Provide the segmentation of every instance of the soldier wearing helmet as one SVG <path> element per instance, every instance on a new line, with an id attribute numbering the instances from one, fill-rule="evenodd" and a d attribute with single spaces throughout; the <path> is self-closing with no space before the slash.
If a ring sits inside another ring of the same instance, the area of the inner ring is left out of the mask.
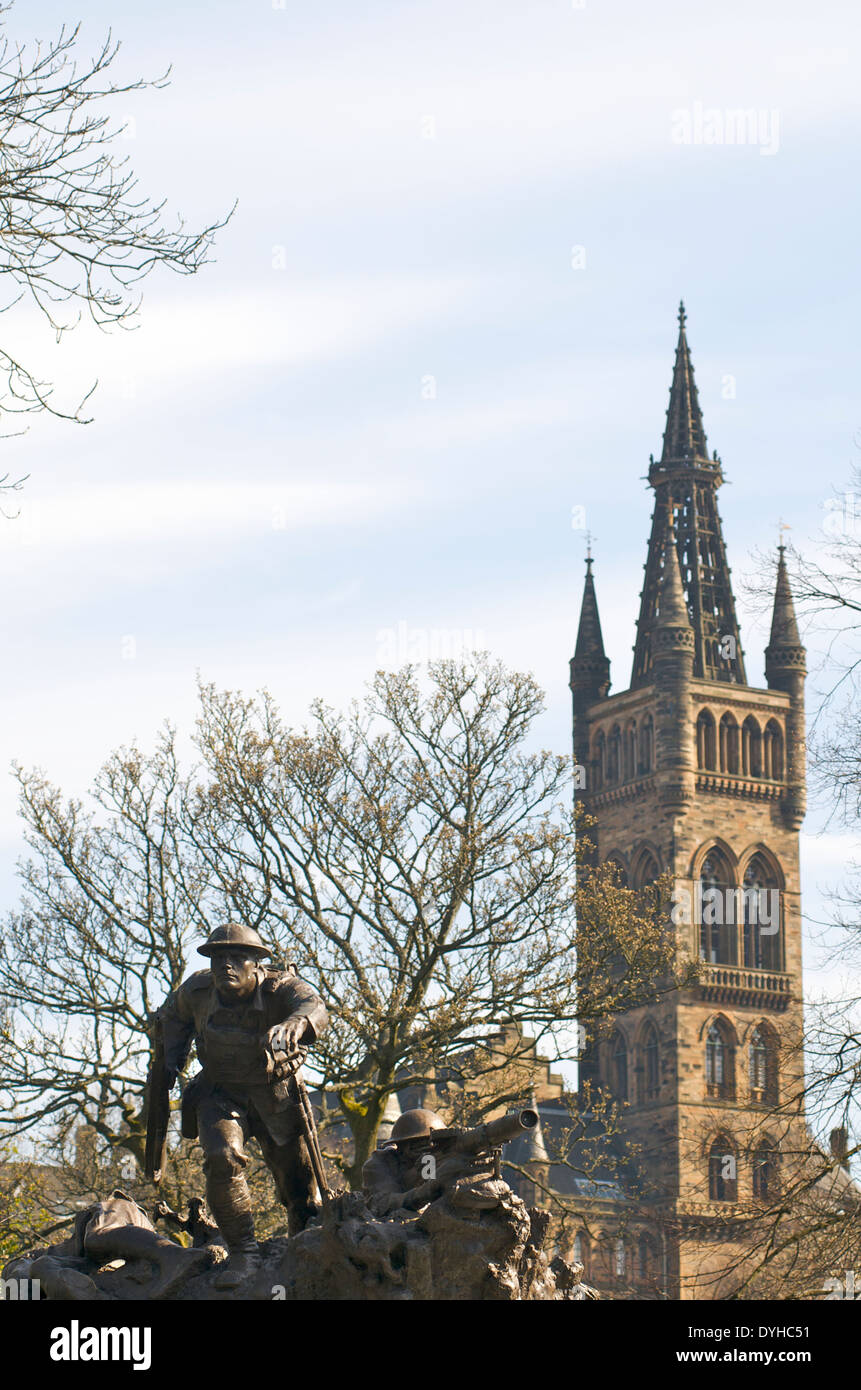
<path id="1" fill-rule="evenodd" d="M 438 1160 L 428 1139 L 433 1131 L 447 1129 L 443 1121 L 433 1110 L 417 1108 L 403 1112 L 393 1126 L 389 1140 L 372 1154 L 363 1167 L 363 1190 L 369 1209 L 380 1218 L 399 1212 L 419 1212 L 442 1194 L 450 1183 L 475 1166 L 455 1154 Z"/>
<path id="2" fill-rule="evenodd" d="M 167 1085 L 172 1086 L 185 1065 L 193 1042 L 202 1068 L 183 1091 L 182 1130 L 184 1138 L 199 1138 L 204 1154 L 207 1203 L 228 1246 L 230 1259 L 218 1282 L 221 1287 L 233 1287 L 262 1263 L 255 1237 L 251 1203 L 244 1172 L 248 1161 L 245 1146 L 251 1136 L 258 1140 L 287 1214 L 290 1234 L 300 1231 L 314 1211 L 314 1179 L 297 1103 L 285 1092 L 283 1067 L 272 1071 L 272 1055 L 293 1056 L 313 1043 L 327 1026 L 327 1009 L 312 988 L 298 978 L 292 965 L 280 971 L 263 965 L 270 954 L 256 930 L 234 923 L 216 928 L 198 951 L 210 960 L 210 968 L 192 974 L 167 999 L 155 1018 L 162 1029 Z"/>

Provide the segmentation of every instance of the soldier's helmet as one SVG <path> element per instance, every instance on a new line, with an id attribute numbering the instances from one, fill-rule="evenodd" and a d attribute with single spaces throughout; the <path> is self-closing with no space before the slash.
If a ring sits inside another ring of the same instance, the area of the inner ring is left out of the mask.
<path id="1" fill-rule="evenodd" d="M 403 1112 L 392 1127 L 389 1142 L 394 1143 L 403 1143 L 426 1137 L 434 1130 L 446 1129 L 444 1121 L 432 1110 L 420 1108 L 415 1108 Z"/>
<path id="2" fill-rule="evenodd" d="M 271 953 L 255 930 L 243 924 L 229 923 L 213 930 L 205 942 L 198 949 L 198 953 L 209 958 L 214 952 L 223 949 L 243 949 L 257 955 L 261 958 L 270 957 Z"/>

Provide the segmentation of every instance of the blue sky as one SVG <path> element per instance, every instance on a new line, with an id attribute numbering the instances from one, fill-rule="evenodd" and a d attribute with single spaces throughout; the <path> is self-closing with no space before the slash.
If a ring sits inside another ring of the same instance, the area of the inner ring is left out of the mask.
<path id="1" fill-rule="evenodd" d="M 582 586 L 584 531 L 572 529 L 572 508 L 583 507 L 595 540 L 597 589 L 615 689 L 626 686 L 649 523 L 648 454 L 660 448 L 682 295 L 707 432 L 728 477 L 719 499 L 736 588 L 784 519 L 798 545 L 814 544 L 826 502 L 858 457 L 859 149 L 858 11 L 847 2 L 686 5 L 555 1 L 283 5 L 254 0 L 175 6 L 156 0 L 116 18 L 116 7 L 90 0 L 76 11 L 45 0 L 36 9 L 19 2 L 8 23 L 15 36 L 47 35 L 78 15 L 91 50 L 113 22 L 124 76 L 154 75 L 173 64 L 172 86 L 122 99 L 117 114 L 132 120 L 126 144 L 143 189 L 197 224 L 240 202 L 209 266 L 197 277 L 153 276 L 135 333 L 75 331 L 58 348 L 31 312 L 5 314 L 2 344 L 56 380 L 63 402 L 99 379 L 87 428 L 41 418 L 4 446 L 6 470 L 30 474 L 18 517 L 0 536 L 5 662 L 4 758 L 40 764 L 69 791 L 81 791 L 112 746 L 136 736 L 146 746 L 166 715 L 190 728 L 197 675 L 249 691 L 266 684 L 297 721 L 315 694 L 341 704 L 374 673 L 386 630 L 477 634 L 510 665 L 532 670 L 549 694 L 540 739 L 563 752 L 571 746 L 568 671 Z M 803 836 L 807 910 L 821 914 L 820 889 L 839 880 L 854 846 L 845 834 L 821 835 L 815 810 Z M 0 884 L 11 906 L 19 841 L 13 785 L 0 783 Z M 761 682 L 768 618 L 738 595 L 749 680 Z M 762 139 L 728 144 L 725 114 L 739 108 L 756 112 Z M 710 119 L 722 142 L 679 143 L 679 114 Z"/>

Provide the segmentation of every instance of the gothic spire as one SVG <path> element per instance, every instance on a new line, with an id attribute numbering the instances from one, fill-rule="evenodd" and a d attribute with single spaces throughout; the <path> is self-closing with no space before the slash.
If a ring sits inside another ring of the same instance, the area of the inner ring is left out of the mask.
<path id="1" fill-rule="evenodd" d="M 651 680 L 651 634 L 660 610 L 664 548 L 668 527 L 674 532 L 682 590 L 694 635 L 694 677 L 746 684 L 742 649 L 716 496 L 724 477 L 716 454 L 709 460 L 686 334 L 686 317 L 683 303 L 679 311 L 679 335 L 661 460 L 650 459 L 649 482 L 656 494 L 635 647 L 631 684 L 633 688 Z"/>
<path id="2" fill-rule="evenodd" d="M 610 665 L 605 653 L 592 569 L 593 560 L 590 553 L 586 560 L 586 574 L 574 656 L 571 662 L 571 685 L 589 699 L 598 699 L 606 695 L 610 685 Z"/>
<path id="3" fill-rule="evenodd" d="M 681 300 L 678 313 L 679 332 L 661 460 L 664 465 L 673 462 L 691 462 L 696 459 L 708 462 L 707 445 L 689 348 L 686 336 L 686 311 Z"/>
<path id="4" fill-rule="evenodd" d="M 785 561 L 785 545 L 781 543 L 778 547 L 779 554 L 773 612 L 769 647 L 800 647 L 801 643 Z"/>
<path id="5" fill-rule="evenodd" d="M 769 687 L 784 688 L 783 674 L 796 669 L 803 669 L 805 665 L 805 650 L 801 642 L 785 560 L 785 546 L 781 543 L 778 548 L 779 553 L 770 640 L 765 653 L 766 676 Z"/>
<path id="6" fill-rule="evenodd" d="M 679 568 L 673 522 L 673 505 L 671 500 L 667 508 L 662 557 L 662 574 L 660 583 L 658 608 L 653 626 L 665 628 L 690 628 L 691 625 Z"/>
<path id="7" fill-rule="evenodd" d="M 765 673 L 769 689 L 782 690 L 791 697 L 786 719 L 786 791 L 781 803 L 787 825 L 797 830 L 803 819 L 806 802 L 804 688 L 806 664 L 806 654 L 800 638 L 785 561 L 785 547 L 780 544 L 770 640 L 765 652 Z"/>

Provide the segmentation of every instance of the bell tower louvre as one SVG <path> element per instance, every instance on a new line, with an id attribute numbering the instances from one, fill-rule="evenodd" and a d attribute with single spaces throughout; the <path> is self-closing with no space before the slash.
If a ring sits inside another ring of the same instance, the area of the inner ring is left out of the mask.
<path id="1" fill-rule="evenodd" d="M 591 817 L 599 860 L 616 862 L 622 883 L 636 890 L 668 871 L 675 885 L 671 929 L 677 954 L 699 961 L 699 978 L 691 987 L 620 1015 L 581 1060 L 581 1076 L 621 1101 L 623 1128 L 638 1153 L 639 1180 L 627 1234 L 606 1230 L 598 1244 L 612 1250 L 605 1270 L 587 1263 L 587 1277 L 607 1288 L 619 1283 L 628 1241 L 630 1268 L 649 1269 L 642 1296 L 690 1299 L 725 1297 L 745 1250 L 740 1227 L 775 1190 L 799 1146 L 794 1128 L 802 1121 L 777 1118 L 777 1108 L 801 1083 L 802 996 L 799 831 L 805 809 L 804 658 L 781 546 L 764 690 L 748 684 L 717 499 L 724 472 L 717 454 L 708 454 L 682 305 L 661 459 L 651 459 L 648 477 L 654 500 L 630 687 L 611 695 L 591 557 L 587 569 L 575 654 L 570 663 L 575 759 L 586 771 L 578 797 Z M 581 1240 L 598 1246 L 585 1228 Z"/>

